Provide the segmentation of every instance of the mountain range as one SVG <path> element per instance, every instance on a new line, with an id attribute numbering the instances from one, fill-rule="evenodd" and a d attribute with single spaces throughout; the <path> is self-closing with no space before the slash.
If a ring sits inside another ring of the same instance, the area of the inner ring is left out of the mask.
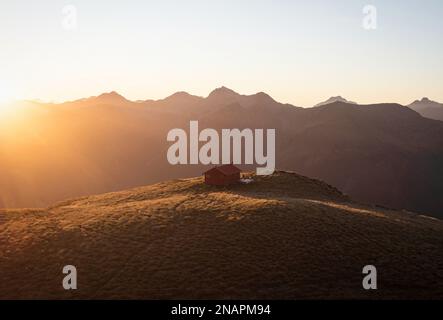
<path id="1" fill-rule="evenodd" d="M 276 129 L 276 168 L 295 171 L 304 175 L 323 180 L 335 186 L 358 201 L 424 213 L 443 218 L 443 165 L 443 122 L 424 118 L 419 113 L 399 104 L 384 104 L 361 105 L 339 101 L 311 108 L 302 108 L 278 102 L 264 92 L 245 96 L 222 86 L 203 98 L 180 91 L 162 100 L 130 101 L 115 92 L 59 104 L 50 104 L 30 102 L 20 104 L 15 115 L 6 120 L 1 118 L 0 135 L 0 207 L 43 207 L 68 198 L 120 190 L 165 180 L 199 175 L 208 168 L 200 165 L 186 166 L 171 166 L 166 159 L 166 152 L 170 144 L 166 140 L 167 132 L 173 128 L 189 128 L 189 120 L 198 120 L 201 128 L 251 128 Z"/>

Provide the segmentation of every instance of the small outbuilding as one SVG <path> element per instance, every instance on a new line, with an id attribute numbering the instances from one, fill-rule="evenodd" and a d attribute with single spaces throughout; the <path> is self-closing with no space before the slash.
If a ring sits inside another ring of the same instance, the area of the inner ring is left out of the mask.
<path id="1" fill-rule="evenodd" d="M 237 183 L 240 181 L 241 170 L 237 167 L 231 164 L 223 165 L 215 167 L 205 172 L 204 173 L 205 179 L 205 183 L 209 185 L 221 186 L 225 186 Z"/>

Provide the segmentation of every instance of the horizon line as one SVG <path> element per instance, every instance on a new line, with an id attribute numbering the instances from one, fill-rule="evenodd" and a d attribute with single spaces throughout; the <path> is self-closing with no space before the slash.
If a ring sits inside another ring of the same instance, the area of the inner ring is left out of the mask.
<path id="1" fill-rule="evenodd" d="M 397 102 L 384 102 L 366 103 L 362 104 L 358 102 L 354 102 L 354 99 L 349 100 L 341 95 L 333 95 L 311 106 L 303 106 L 287 102 L 281 102 L 276 100 L 269 94 L 264 91 L 260 91 L 250 94 L 243 94 L 225 86 L 221 86 L 214 89 L 206 96 L 196 95 L 184 90 L 180 90 L 168 95 L 165 97 L 156 99 L 152 98 L 138 99 L 129 99 L 116 90 L 107 91 L 94 95 L 61 101 L 59 100 L 43 100 L 39 98 L 24 98 L 12 99 L 8 103 L 21 102 L 28 102 L 42 104 L 62 104 L 79 102 L 107 95 L 116 95 L 132 103 L 143 103 L 149 101 L 155 102 L 164 100 L 178 94 L 185 94 L 196 98 L 207 99 L 213 93 L 218 90 L 224 90 L 232 92 L 240 96 L 250 97 L 259 94 L 265 94 L 278 103 L 289 105 L 296 107 L 307 108 L 315 107 L 319 104 L 324 103 L 333 98 L 341 98 L 345 100 L 344 103 L 360 105 L 383 104 L 398 104 L 403 106 L 407 106 L 415 102 L 420 101 L 427 100 L 441 104 L 440 102 L 429 98 L 426 96 L 415 100 L 408 104 L 404 104 Z"/>
<path id="2" fill-rule="evenodd" d="M 85 97 L 60 101 L 61 100 L 43 100 L 39 98 L 23 99 L 11 99 L 11 103 L 18 102 L 29 102 L 43 104 L 57 104 L 74 103 L 107 95 L 111 95 L 113 94 L 121 97 L 131 103 L 141 103 L 149 101 L 161 101 L 171 97 L 177 94 L 185 94 L 196 98 L 207 99 L 213 93 L 218 90 L 223 90 L 230 91 L 240 96 L 250 97 L 259 94 L 265 94 L 278 103 L 290 105 L 295 107 L 308 108 L 315 107 L 319 104 L 324 103 L 333 98 L 343 98 L 345 103 L 361 105 L 382 104 L 398 104 L 403 106 L 407 106 L 418 101 L 428 100 L 431 102 L 441 103 L 435 100 L 424 97 L 415 100 L 408 104 L 404 104 L 397 102 L 381 102 L 360 104 L 359 102 L 352 102 L 355 99 L 349 100 L 341 95 L 330 96 L 330 97 L 311 106 L 303 106 L 287 102 L 281 102 L 276 100 L 269 94 L 264 91 L 259 91 L 255 93 L 249 94 L 238 93 L 238 92 L 225 86 L 224 86 L 214 88 L 207 96 L 196 95 L 184 90 L 180 90 L 173 93 L 162 98 L 156 99 L 146 98 L 148 99 L 129 99 L 116 90 L 106 91 L 99 94 Z"/>

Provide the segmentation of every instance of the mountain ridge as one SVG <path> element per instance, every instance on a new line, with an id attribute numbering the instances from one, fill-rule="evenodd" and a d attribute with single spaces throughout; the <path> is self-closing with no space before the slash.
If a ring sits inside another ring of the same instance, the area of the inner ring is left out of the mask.
<path id="1" fill-rule="evenodd" d="M 4 147 L 0 155 L 1 181 L 0 207 L 39 207 L 71 197 L 119 190 L 175 178 L 192 177 L 206 170 L 207 166 L 172 166 L 165 160 L 168 144 L 165 138 L 172 128 L 189 128 L 189 120 L 199 121 L 199 128 L 212 128 L 219 130 L 226 128 L 276 129 L 276 166 L 322 180 L 336 186 L 359 201 L 440 216 L 443 209 L 443 200 L 439 195 L 443 187 L 443 123 L 425 118 L 409 108 L 396 104 L 355 105 L 339 102 L 313 108 L 301 108 L 276 102 L 266 94 L 242 95 L 224 89 L 219 93 L 227 91 L 229 98 L 213 103 L 203 98 L 181 93 L 168 99 L 138 103 L 110 104 L 95 104 L 94 100 L 84 103 L 78 108 L 67 105 L 32 105 L 32 116 L 14 120 L 18 125 L 14 128 L 2 127 L 0 133 Z"/>
<path id="2" fill-rule="evenodd" d="M 52 105 L 57 105 L 81 103 L 85 101 L 94 102 L 94 100 L 101 101 L 117 105 L 122 102 L 136 103 L 139 104 L 159 102 L 183 98 L 187 99 L 204 100 L 210 98 L 222 97 L 226 98 L 227 96 L 240 98 L 241 97 L 262 99 L 268 102 L 275 102 L 284 105 L 295 106 L 289 103 L 284 103 L 278 102 L 265 92 L 261 91 L 250 95 L 241 94 L 225 86 L 221 86 L 213 90 L 205 97 L 191 94 L 185 91 L 178 91 L 164 98 L 156 99 L 148 99 L 130 100 L 125 97 L 116 91 L 105 92 L 98 95 L 85 98 L 81 98 L 70 101 L 64 101 L 56 103 L 51 102 L 51 103 L 38 100 L 24 100 L 23 102 Z M 313 108 L 340 102 L 353 105 L 361 105 L 394 104 L 405 106 L 407 106 L 420 114 L 420 109 L 432 107 L 433 108 L 443 108 L 443 104 L 429 99 L 430 98 L 425 97 L 418 99 L 407 105 L 403 105 L 399 103 L 388 103 L 384 102 L 365 104 L 360 104 L 356 102 L 347 100 L 341 96 L 332 96 L 326 100 L 317 104 L 312 107 L 303 107 L 307 109 Z"/>

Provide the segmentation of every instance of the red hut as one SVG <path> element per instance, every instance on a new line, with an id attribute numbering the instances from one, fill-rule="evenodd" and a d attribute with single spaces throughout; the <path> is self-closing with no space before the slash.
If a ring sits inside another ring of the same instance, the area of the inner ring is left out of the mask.
<path id="1" fill-rule="evenodd" d="M 227 165 L 224 165 L 212 168 L 204 173 L 205 179 L 205 183 L 209 185 L 224 186 L 237 183 L 239 183 L 241 170 L 235 166 L 231 164 Z"/>

